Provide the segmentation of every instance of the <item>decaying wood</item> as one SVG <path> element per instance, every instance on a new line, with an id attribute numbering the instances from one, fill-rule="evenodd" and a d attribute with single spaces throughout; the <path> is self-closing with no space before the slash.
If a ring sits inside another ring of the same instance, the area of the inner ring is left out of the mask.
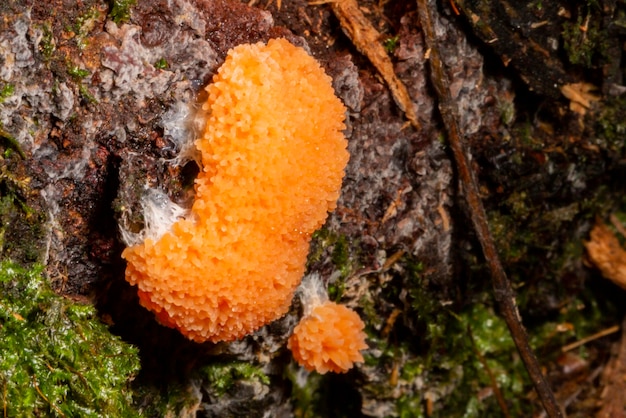
<path id="1" fill-rule="evenodd" d="M 391 61 L 380 40 L 381 36 L 371 23 L 363 14 L 359 8 L 356 0 L 335 0 L 327 1 L 323 0 L 312 4 L 320 4 L 329 3 L 343 30 L 357 49 L 367 57 L 377 70 L 387 84 L 397 105 L 404 113 L 413 126 L 418 129 L 420 125 L 413 103 L 405 85 L 396 75 Z"/>
<path id="2" fill-rule="evenodd" d="M 488 224 L 485 211 L 479 194 L 477 182 L 468 160 L 468 154 L 458 122 L 457 110 L 450 94 L 450 83 L 443 67 L 443 63 L 439 54 L 431 10 L 435 6 L 426 0 L 417 0 L 419 17 L 426 43 L 431 52 L 430 57 L 431 78 L 439 100 L 439 109 L 447 131 L 449 144 L 452 150 L 460 181 L 462 193 L 466 201 L 473 226 L 483 251 L 491 275 L 495 298 L 509 330 L 545 410 L 550 417 L 563 417 L 562 412 L 531 348 L 516 305 L 514 293 L 499 258 Z"/>

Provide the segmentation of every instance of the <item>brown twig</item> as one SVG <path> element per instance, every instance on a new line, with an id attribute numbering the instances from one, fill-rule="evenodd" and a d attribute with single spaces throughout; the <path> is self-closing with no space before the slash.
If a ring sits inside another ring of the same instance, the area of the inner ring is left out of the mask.
<path id="1" fill-rule="evenodd" d="M 559 417 L 563 416 L 552 391 L 541 371 L 539 364 L 529 344 L 527 334 L 522 324 L 515 300 L 513 291 L 501 263 L 492 237 L 489 228 L 484 208 L 479 195 L 476 179 L 469 163 L 462 137 L 457 121 L 456 110 L 450 94 L 449 81 L 443 67 L 443 63 L 439 54 L 431 11 L 427 0 L 417 0 L 419 18 L 421 23 L 426 45 L 431 50 L 430 57 L 431 79 L 439 99 L 439 109 L 447 131 L 449 143 L 452 150 L 461 184 L 461 192 L 464 196 L 469 209 L 471 220 L 481 246 L 491 274 L 494 296 L 535 388 L 549 417 Z"/>
<path id="2" fill-rule="evenodd" d="M 53 403 L 46 397 L 40 389 L 37 383 L 37 381 L 35 375 L 32 376 L 33 384 L 33 385 L 36 391 L 50 406 L 52 408 L 62 417 L 65 417 L 65 414 Z"/>
<path id="3" fill-rule="evenodd" d="M 621 326 L 616 325 L 611 327 L 610 327 L 592 335 L 581 339 L 565 346 L 561 347 L 561 352 L 567 352 L 586 344 L 597 339 L 610 335 L 619 331 Z"/>

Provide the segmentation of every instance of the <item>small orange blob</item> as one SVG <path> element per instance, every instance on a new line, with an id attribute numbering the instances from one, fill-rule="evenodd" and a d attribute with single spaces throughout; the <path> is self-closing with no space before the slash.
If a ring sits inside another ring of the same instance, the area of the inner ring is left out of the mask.
<path id="1" fill-rule="evenodd" d="M 311 234 L 323 224 L 329 212 L 335 209 L 348 157 L 347 142 L 342 133 L 345 108 L 335 95 L 329 78 L 317 62 L 302 49 L 283 39 L 274 39 L 265 44 L 241 45 L 232 49 L 208 89 L 209 96 L 204 108 L 208 115 L 204 135 L 196 143 L 202 159 L 202 170 L 195 182 L 196 195 L 190 214 L 174 223 L 167 233 L 156 239 L 147 238 L 143 243 L 126 249 L 122 255 L 127 261 L 126 280 L 137 287 L 141 304 L 155 313 L 161 323 L 175 328 L 194 341 L 229 341 L 240 338 L 285 314 L 304 272 Z"/>
<path id="2" fill-rule="evenodd" d="M 337 373 L 344 373 L 353 367 L 354 363 L 363 362 L 361 351 L 368 347 L 365 341 L 364 324 L 356 312 L 342 305 L 327 301 L 315 307 L 309 315 L 304 317 L 296 327 L 288 342 L 288 347 L 292 352 L 294 359 L 302 366 L 310 371 L 315 370 L 320 374 L 324 374 L 329 371 Z"/>

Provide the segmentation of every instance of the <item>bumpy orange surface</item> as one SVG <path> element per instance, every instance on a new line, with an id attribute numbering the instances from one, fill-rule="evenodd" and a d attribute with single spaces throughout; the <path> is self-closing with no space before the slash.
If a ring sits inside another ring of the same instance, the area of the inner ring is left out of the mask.
<path id="1" fill-rule="evenodd" d="M 364 362 L 360 351 L 367 348 L 365 341 L 364 324 L 357 313 L 346 307 L 332 302 L 326 302 L 314 308 L 310 315 L 303 318 L 296 327 L 288 342 L 288 346 L 292 352 L 294 359 L 309 371 L 315 370 L 323 375 L 329 371 L 340 373 L 345 372 L 352 368 L 355 362 Z"/>
<path id="2" fill-rule="evenodd" d="M 335 208 L 348 155 L 342 132 L 345 109 L 331 87 L 331 80 L 312 57 L 286 40 L 277 39 L 266 44 L 242 45 L 233 49 L 207 89 L 209 97 L 205 106 L 208 116 L 205 134 L 196 144 L 202 155 L 203 169 L 196 181 L 196 197 L 189 218 L 177 221 L 157 242 L 147 238 L 143 244 L 125 249 L 123 256 L 127 261 L 126 280 L 137 286 L 142 305 L 155 312 L 160 322 L 178 329 L 189 338 L 196 341 L 227 341 L 237 339 L 278 318 L 287 311 L 294 292 L 302 277 L 311 234 L 324 223 L 328 211 Z"/>

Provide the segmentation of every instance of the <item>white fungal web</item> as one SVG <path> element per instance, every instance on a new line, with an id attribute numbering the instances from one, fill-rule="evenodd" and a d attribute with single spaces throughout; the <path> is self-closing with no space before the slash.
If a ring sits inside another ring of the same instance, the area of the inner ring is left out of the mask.
<path id="1" fill-rule="evenodd" d="M 167 232 L 171 230 L 172 225 L 180 219 L 185 217 L 189 214 L 188 210 L 171 201 L 168 195 L 164 192 L 158 189 L 147 188 L 141 199 L 141 205 L 144 218 L 145 227 L 140 233 L 133 233 L 121 227 L 121 232 L 122 238 L 128 247 L 140 244 L 147 238 L 157 241 Z"/>
<path id="2" fill-rule="evenodd" d="M 206 112 L 203 108 L 202 104 L 194 102 L 177 101 L 163 115 L 161 119 L 160 124 L 163 128 L 165 138 L 172 142 L 174 146 L 174 150 L 177 154 L 173 159 L 166 161 L 175 166 L 180 166 L 189 161 L 195 161 L 200 166 L 201 158 L 195 144 L 197 138 L 200 138 L 205 128 Z"/>
<path id="3" fill-rule="evenodd" d="M 191 101 L 182 100 L 173 104 L 161 117 L 160 124 L 163 128 L 164 137 L 173 144 L 173 151 L 177 154 L 174 158 L 162 161 L 166 164 L 174 166 L 181 166 L 190 161 L 195 161 L 197 165 L 201 167 L 201 158 L 195 143 L 205 129 L 206 112 L 201 104 Z M 172 225 L 181 218 L 186 218 L 190 216 L 190 211 L 173 202 L 165 192 L 159 189 L 147 187 L 140 200 L 144 222 L 144 229 L 138 233 L 132 232 L 120 225 L 122 239 L 127 246 L 132 246 L 140 244 L 147 238 L 157 241 L 167 232 L 171 230 Z"/>
<path id="4" fill-rule="evenodd" d="M 314 308 L 328 301 L 328 294 L 320 276 L 318 273 L 311 273 L 311 274 L 304 276 L 297 290 L 297 293 L 300 298 L 303 305 L 304 312 L 303 313 L 305 317 L 310 315 Z"/>

